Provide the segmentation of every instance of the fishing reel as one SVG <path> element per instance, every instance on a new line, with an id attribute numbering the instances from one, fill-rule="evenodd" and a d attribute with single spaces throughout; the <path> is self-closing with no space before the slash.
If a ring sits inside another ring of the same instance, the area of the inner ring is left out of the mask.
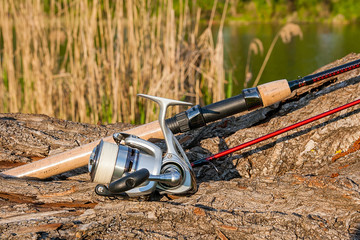
<path id="1" fill-rule="evenodd" d="M 102 141 L 95 147 L 90 157 L 88 166 L 92 182 L 100 183 L 95 187 L 95 191 L 98 195 L 105 196 L 116 196 L 120 195 L 133 197 L 147 195 L 157 191 L 161 194 L 167 193 L 184 195 L 194 193 L 197 189 L 195 177 L 190 163 L 185 153 L 180 144 L 165 123 L 166 110 L 168 106 L 177 105 L 193 105 L 190 103 L 152 96 L 141 94 L 137 95 L 154 101 L 160 106 L 159 123 L 166 142 L 167 150 L 164 156 L 162 151 L 157 145 L 133 135 L 123 133 L 119 133 L 112 135 L 116 144 Z"/>

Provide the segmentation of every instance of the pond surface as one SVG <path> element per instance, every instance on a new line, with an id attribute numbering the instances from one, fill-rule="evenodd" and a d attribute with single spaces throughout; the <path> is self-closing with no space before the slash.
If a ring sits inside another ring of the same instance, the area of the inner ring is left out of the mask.
<path id="1" fill-rule="evenodd" d="M 317 69 L 325 65 L 343 57 L 353 52 L 360 53 L 360 24 L 340 25 L 316 24 L 302 24 L 300 27 L 303 33 L 302 41 L 299 37 L 294 37 L 290 43 L 286 44 L 279 38 L 270 57 L 269 61 L 263 73 L 259 84 L 280 79 L 293 80 L 310 74 Z M 245 67 L 247 59 L 249 45 L 253 38 L 259 38 L 262 42 L 264 47 L 264 51 L 263 55 L 252 56 L 251 67 L 253 74 L 253 79 L 247 87 L 251 87 L 252 83 L 255 79 L 258 72 L 273 39 L 283 25 L 261 24 L 242 25 L 232 24 L 224 26 L 224 61 L 226 72 L 232 71 L 234 83 L 233 94 L 239 94 L 243 88 L 245 76 Z"/>

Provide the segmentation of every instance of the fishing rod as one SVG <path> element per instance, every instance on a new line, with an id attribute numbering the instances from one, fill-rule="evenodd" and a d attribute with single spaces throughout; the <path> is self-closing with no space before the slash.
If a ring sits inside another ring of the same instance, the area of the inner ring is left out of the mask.
<path id="1" fill-rule="evenodd" d="M 299 127 L 303 126 L 312 122 L 333 114 L 356 105 L 360 103 L 360 99 L 359 99 L 352 102 L 336 108 L 315 116 L 294 124 L 278 130 L 260 137 L 232 148 L 226 150 L 205 158 L 197 160 L 191 163 L 191 166 L 194 167 L 200 166 L 209 162 L 210 161 L 223 157 L 240 150 L 271 138 Z"/>
<path id="2" fill-rule="evenodd" d="M 360 99 L 289 126 L 240 145 L 206 158 L 200 159 L 190 163 L 183 149 L 165 122 L 166 108 L 171 105 L 187 105 L 190 103 L 141 94 L 140 96 L 151 99 L 160 105 L 159 122 L 164 135 L 167 151 L 164 156 L 159 147 L 152 143 L 132 135 L 122 133 L 114 134 L 114 139 L 116 144 L 101 141 L 94 149 L 89 161 L 89 169 L 92 182 L 100 183 L 95 188 L 95 192 L 101 196 L 122 196 L 135 197 L 149 195 L 156 191 L 162 194 L 170 194 L 181 195 L 194 193 L 197 189 L 196 179 L 193 168 L 207 163 L 212 160 L 225 156 L 257 143 L 261 142 L 278 135 L 320 119 L 353 106 L 360 104 Z"/>
<path id="3" fill-rule="evenodd" d="M 177 114 L 173 117 L 165 120 L 167 126 L 173 134 L 182 133 L 204 126 L 208 123 L 245 111 L 268 106 L 285 99 L 290 96 L 292 92 L 298 89 L 352 70 L 360 67 L 360 59 L 354 61 L 314 74 L 293 81 L 279 80 L 263 84 L 253 88 L 244 89 L 241 94 L 232 97 L 203 107 L 196 105 L 185 111 Z M 43 179 L 75 169 L 81 167 L 86 166 L 93 149 L 99 144 L 100 140 L 95 141 L 64 152 L 50 156 L 43 159 L 2 172 L 2 175 L 17 177 L 26 177 Z M 164 137 L 163 132 L 158 122 L 154 121 L 125 131 L 123 133 L 137 136 L 145 140 L 153 141 Z M 113 136 L 108 136 L 102 139 L 106 142 L 114 143 Z"/>
<path id="4" fill-rule="evenodd" d="M 330 115 L 360 103 L 360 99 L 311 118 L 300 122 L 227 150 L 206 158 L 190 162 L 181 146 L 170 129 L 171 124 L 166 123 L 165 117 L 167 107 L 171 105 L 189 105 L 189 103 L 140 94 L 138 95 L 153 100 L 160 106 L 159 123 L 165 138 L 167 152 L 163 155 L 161 149 L 154 144 L 129 134 L 119 133 L 113 136 L 116 144 L 102 142 L 94 149 L 89 161 L 89 169 L 92 182 L 100 183 L 94 188 L 97 194 L 103 196 L 127 196 L 134 197 L 152 194 L 154 192 L 181 195 L 194 193 L 197 189 L 196 179 L 193 168 L 257 143 Z M 212 104 L 203 108 L 199 107 L 185 112 L 192 116 L 191 112 L 197 112 L 195 119 L 202 119 L 201 124 L 206 124 L 206 120 L 215 121 L 218 116 L 224 114 L 226 107 L 230 105 L 241 110 L 248 108 L 246 94 L 251 91 L 247 90 L 237 97 L 243 100 L 240 108 L 231 101 L 239 102 L 237 98 L 228 100 L 227 105 L 220 102 Z M 282 85 L 287 84 L 288 88 L 286 92 L 290 92 L 296 89 L 356 68 L 360 66 L 360 59 L 344 66 L 331 69 L 324 72 L 308 76 L 301 79 L 292 81 L 280 80 Z M 282 87 L 280 91 L 267 85 L 266 91 L 261 86 L 253 89 L 251 96 L 254 96 L 253 106 L 266 105 L 270 102 L 284 97 Z M 191 116 L 185 127 L 191 127 Z M 177 125 L 177 130 L 183 131 L 181 127 Z M 186 114 L 183 115 L 182 120 L 186 119 Z"/>
<path id="5" fill-rule="evenodd" d="M 203 107 L 197 105 L 166 120 L 167 125 L 173 133 L 182 133 L 204 126 L 208 123 L 245 111 L 256 109 L 256 108 L 269 106 L 286 98 L 295 90 L 338 75 L 355 69 L 360 67 L 360 59 L 358 59 L 353 61 L 324 71 L 303 77 L 303 78 L 291 81 L 283 80 L 279 80 L 263 84 L 253 88 L 244 89 L 241 94 L 232 97 Z"/>

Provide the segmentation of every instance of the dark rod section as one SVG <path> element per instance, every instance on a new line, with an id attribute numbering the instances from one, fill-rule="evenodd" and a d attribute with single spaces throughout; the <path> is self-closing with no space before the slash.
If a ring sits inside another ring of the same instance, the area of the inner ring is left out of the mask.
<path id="1" fill-rule="evenodd" d="M 305 86 L 312 84 L 318 81 L 326 79 L 346 72 L 360 67 L 360 59 L 353 61 L 333 68 L 314 74 L 306 76 L 300 79 L 291 81 L 290 80 L 289 84 L 291 91 L 293 91 L 302 87 Z"/>
<path id="2" fill-rule="evenodd" d="M 232 115 L 240 112 L 248 110 L 246 102 L 243 94 L 240 94 L 233 97 L 226 99 L 225 100 L 213 103 L 204 107 L 202 107 L 202 114 L 206 123 L 212 122 Z"/>
<path id="3" fill-rule="evenodd" d="M 170 130 L 174 133 L 186 132 L 190 130 L 198 128 L 206 125 L 206 123 L 212 122 L 244 111 L 253 109 L 262 106 L 262 101 L 260 96 L 256 88 L 252 88 L 250 89 L 246 89 L 240 94 L 224 100 L 217 102 L 211 104 L 203 107 L 197 105 L 191 108 L 184 112 L 177 114 L 173 117 L 166 120 L 166 123 Z"/>

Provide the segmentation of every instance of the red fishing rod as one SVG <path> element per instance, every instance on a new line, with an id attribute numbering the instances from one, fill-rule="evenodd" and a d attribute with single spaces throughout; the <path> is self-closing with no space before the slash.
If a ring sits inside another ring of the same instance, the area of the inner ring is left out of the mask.
<path id="1" fill-rule="evenodd" d="M 326 112 L 310 118 L 297 123 L 286 127 L 276 131 L 260 137 L 250 141 L 229 149 L 221 152 L 209 157 L 198 160 L 195 161 L 191 163 L 192 167 L 194 167 L 202 165 L 207 163 L 212 160 L 225 156 L 250 146 L 276 136 L 294 129 L 325 117 L 331 115 L 335 113 L 359 104 L 360 104 L 360 99 L 359 99 L 352 102 L 336 108 L 328 111 Z"/>

